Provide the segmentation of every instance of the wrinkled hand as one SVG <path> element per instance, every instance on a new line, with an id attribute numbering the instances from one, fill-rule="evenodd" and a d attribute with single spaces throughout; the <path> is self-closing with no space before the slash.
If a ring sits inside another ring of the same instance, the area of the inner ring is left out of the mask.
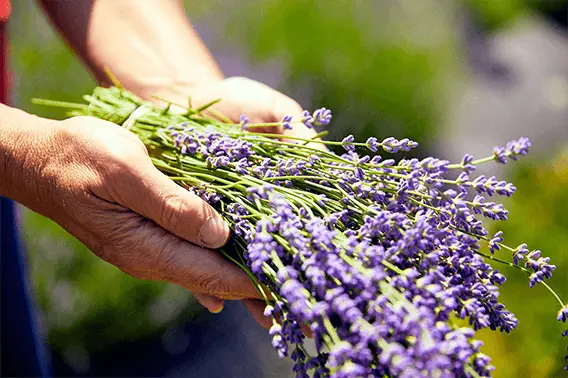
<path id="1" fill-rule="evenodd" d="M 198 197 L 177 185 L 152 165 L 145 147 L 135 135 L 116 125 L 89 117 L 77 117 L 62 121 L 49 121 L 38 130 L 37 138 L 32 137 L 19 149 L 27 151 L 18 171 L 25 172 L 23 179 L 33 181 L 30 186 L 37 188 L 29 198 L 19 198 L 20 202 L 56 221 L 80 240 L 98 256 L 136 278 L 168 281 L 178 284 L 195 293 L 222 299 L 258 298 L 259 294 L 244 271 L 224 259 L 218 252 L 206 248 L 220 248 L 229 238 L 229 227 L 212 208 Z M 207 296 L 204 305 L 213 313 L 222 307 L 222 300 L 207 301 Z"/>
<path id="2" fill-rule="evenodd" d="M 20 202 L 57 222 L 80 240 L 97 255 L 134 277 L 173 282 L 192 291 L 201 304 L 214 313 L 222 309 L 224 299 L 243 299 L 257 321 L 268 328 L 271 321 L 262 315 L 263 302 L 249 299 L 261 297 L 244 271 L 224 259 L 219 253 L 206 248 L 219 248 L 227 241 L 230 232 L 222 218 L 204 201 L 177 185 L 161 173 L 151 164 L 145 148 L 136 136 L 116 125 L 89 117 L 77 117 L 64 121 L 48 121 L 38 132 L 37 138 L 29 138 L 29 145 L 21 149 L 27 151 L 21 171 L 34 173 L 25 175 L 36 189 L 30 198 L 22 198 Z M 156 93 L 166 99 L 183 104 L 191 94 L 193 106 L 198 106 L 218 98 L 222 99 L 215 109 L 238 123 L 241 114 L 246 114 L 251 122 L 279 122 L 285 114 L 300 118 L 303 110 L 294 100 L 262 84 L 243 78 L 233 78 L 201 85 Z M 300 124 L 291 131 L 295 137 L 312 138 L 316 133 Z M 282 129 L 270 128 L 267 132 L 282 133 Z"/>
<path id="3" fill-rule="evenodd" d="M 222 80 L 213 80 L 194 85 L 186 85 L 174 86 L 157 91 L 156 95 L 163 99 L 183 105 L 187 103 L 188 96 L 191 96 L 191 103 L 194 108 L 215 100 L 220 99 L 221 101 L 213 106 L 214 110 L 235 122 L 239 122 L 241 114 L 245 114 L 251 123 L 259 123 L 280 122 L 285 115 L 291 116 L 296 120 L 301 120 L 303 109 L 295 100 L 259 82 L 243 77 L 233 77 Z M 269 132 L 308 139 L 312 138 L 317 134 L 315 130 L 309 129 L 300 123 L 294 125 L 293 130 L 285 130 L 281 127 L 269 127 L 262 129 L 255 129 L 255 131 Z"/>

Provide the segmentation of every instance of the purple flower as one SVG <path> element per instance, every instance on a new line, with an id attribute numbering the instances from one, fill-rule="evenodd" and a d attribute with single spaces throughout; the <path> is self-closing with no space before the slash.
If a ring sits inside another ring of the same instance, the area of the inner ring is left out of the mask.
<path id="1" fill-rule="evenodd" d="M 264 310 L 263 315 L 267 317 L 272 316 L 274 312 L 274 307 L 269 305 L 267 305 Z"/>
<path id="2" fill-rule="evenodd" d="M 517 140 L 512 141 L 507 143 L 506 148 L 506 153 L 511 159 L 516 160 L 518 156 L 522 156 L 527 155 L 532 144 L 529 139 L 525 137 L 522 137 Z"/>
<path id="3" fill-rule="evenodd" d="M 558 313 L 557 318 L 559 321 L 566 322 L 568 321 L 568 305 L 565 305 Z"/>
<path id="4" fill-rule="evenodd" d="M 366 145 L 368 149 L 374 152 L 377 152 L 378 150 L 379 144 L 377 138 L 373 137 L 369 137 L 366 142 Z"/>
<path id="5" fill-rule="evenodd" d="M 308 128 L 310 129 L 313 128 L 314 123 L 314 119 L 312 115 L 306 110 L 305 109 L 302 115 L 303 117 L 301 122 Z"/>
<path id="6" fill-rule="evenodd" d="M 249 122 L 249 120 L 247 116 L 245 114 L 241 114 L 240 119 L 240 126 L 242 130 L 247 130 L 247 126 Z"/>
<path id="7" fill-rule="evenodd" d="M 349 152 L 356 150 L 353 144 L 353 143 L 355 139 L 353 135 L 349 135 L 343 139 L 341 143 L 345 150 Z"/>
<path id="8" fill-rule="evenodd" d="M 289 115 L 285 115 L 282 120 L 281 123 L 284 129 L 286 130 L 290 130 L 293 128 L 291 124 L 292 118 L 293 117 Z"/>
<path id="9" fill-rule="evenodd" d="M 330 356 L 329 367 L 338 367 L 342 365 L 350 359 L 352 355 L 353 351 L 353 346 L 347 342 L 343 341 L 334 345 L 332 350 L 330 352 Z"/>
<path id="10" fill-rule="evenodd" d="M 498 146 L 494 148 L 494 159 L 498 162 L 504 164 L 507 162 L 507 158 L 511 158 L 513 160 L 517 160 L 519 156 L 527 155 L 531 146 L 531 143 L 529 139 L 525 137 L 522 137 L 517 140 L 514 140 L 507 143 L 505 147 Z"/>
<path id="11" fill-rule="evenodd" d="M 401 151 L 409 151 L 414 148 L 418 147 L 418 143 L 417 143 L 406 138 L 402 139 L 403 140 L 398 140 L 392 137 L 390 137 L 383 140 L 381 144 L 384 150 L 390 153 L 395 153 Z"/>
<path id="12" fill-rule="evenodd" d="M 313 121 L 315 125 L 320 126 L 324 126 L 329 124 L 332 118 L 332 115 L 330 110 L 323 107 L 321 108 L 316 110 L 313 114 Z"/>
<path id="13" fill-rule="evenodd" d="M 183 115 L 148 108 L 148 115 L 132 123 L 130 130 L 146 144 L 157 168 L 206 202 L 226 220 L 231 229 L 231 239 L 220 252 L 243 269 L 266 295 L 265 315 L 272 317 L 272 344 L 280 357 L 290 356 L 294 363 L 293 370 L 298 377 L 431 377 L 489 376 L 493 369 L 489 357 L 480 352 L 481 342 L 475 339 L 477 330 L 485 328 L 509 332 L 517 326 L 518 320 L 499 300 L 499 287 L 506 279 L 485 260 L 501 260 L 508 250 L 516 267 L 527 274 L 531 287 L 551 277 L 556 267 L 538 250 L 529 250 L 524 243 L 513 249 L 505 244 L 500 231 L 490 235 L 483 218 L 505 221 L 509 215 L 503 205 L 487 198 L 512 195 L 516 189 L 511 183 L 491 177 L 473 175 L 476 165 L 489 161 L 504 163 L 527 154 L 532 144 L 525 137 L 494 148 L 492 156 L 476 160 L 467 153 L 457 165 L 435 157 L 388 159 L 356 153 L 356 147 L 365 146 L 372 152 L 402 153 L 416 147 L 417 143 L 407 139 L 387 138 L 380 142 L 374 136 L 358 144 L 352 134 L 334 145 L 342 145 L 346 152 L 338 156 L 331 152 L 316 150 L 304 143 L 284 143 L 277 137 L 242 132 L 233 125 L 209 118 L 195 110 Z M 129 105 L 138 108 L 140 102 L 123 90 L 99 88 L 90 98 L 89 113 L 102 115 Z M 298 121 L 310 128 L 329 124 L 333 116 L 327 108 L 321 108 L 312 113 L 304 111 Z M 305 348 L 302 325 L 312 330 L 315 350 L 311 356 Z M 277 125 L 290 130 L 293 117 L 285 116 Z M 568 308 L 565 304 L 558 314 L 559 321 L 568 322 Z M 254 127 L 243 114 L 239 123 L 243 130 Z M 486 241 L 491 255 L 500 250 L 499 259 L 483 252 L 482 246 Z M 465 322 L 453 322 L 454 317 L 462 318 Z"/>
<path id="14" fill-rule="evenodd" d="M 499 195 L 510 196 L 516 191 L 511 183 L 487 176 L 470 177 L 475 168 L 473 155 L 465 155 L 460 165 L 432 157 L 396 160 L 357 154 L 355 137 L 349 135 L 340 142 L 346 152 L 339 157 L 302 150 L 302 145 L 288 148 L 267 138 L 241 140 L 212 129 L 204 132 L 185 127 L 171 129 L 168 135 L 184 162 L 193 159 L 205 162 L 214 178 L 193 191 L 222 211 L 233 229 L 233 244 L 247 250 L 238 257 L 276 300 L 265 308 L 264 314 L 279 320 L 271 329 L 272 343 L 281 358 L 290 354 L 297 375 L 348 377 L 353 376 L 467 376 L 472 369 L 484 377 L 493 369 L 487 356 L 480 353 L 481 342 L 474 339 L 476 330 L 485 328 L 510 332 L 519 322 L 498 300 L 499 288 L 507 279 L 480 257 L 480 240 L 487 240 L 490 254 L 507 249 L 501 230 L 490 236 L 481 219 L 506 220 L 509 214 L 503 205 L 483 198 Z M 537 250 L 529 251 L 524 243 L 512 252 L 512 260 L 530 270 L 529 283 L 531 287 L 549 278 L 556 267 Z M 364 144 L 372 153 L 382 149 L 391 153 L 406 152 L 418 145 L 406 139 L 385 138 L 382 142 L 371 136 Z M 493 150 L 493 159 L 502 163 L 527 153 L 530 141 L 522 139 Z M 323 107 L 311 114 L 305 110 L 301 121 L 308 127 L 327 125 L 331 119 L 331 112 Z M 312 357 L 305 354 L 300 323 L 312 329 L 317 355 Z M 465 319 L 471 327 L 455 329 L 447 323 L 454 315 Z M 285 130 L 291 127 L 292 117 L 286 116 L 280 121 Z M 562 308 L 558 319 L 566 321 L 568 311 Z M 215 187 L 224 188 L 221 195 L 215 194 Z M 454 175 L 449 172 L 453 169 L 461 170 Z"/>
<path id="15" fill-rule="evenodd" d="M 506 158 L 507 156 L 506 152 L 507 152 L 504 147 L 495 147 L 494 150 L 494 157 L 497 162 L 504 164 L 508 163 L 507 162 Z"/>
<path id="16" fill-rule="evenodd" d="M 500 245 L 498 244 L 504 241 L 502 237 L 503 233 L 502 231 L 498 231 L 489 241 L 489 247 L 491 254 L 494 254 L 494 252 L 500 250 Z"/>
<path id="17" fill-rule="evenodd" d="M 473 156 L 469 154 L 465 154 L 462 160 L 461 165 L 463 170 L 468 173 L 468 174 L 473 172 L 477 168 L 472 163 L 474 159 L 474 157 Z"/>

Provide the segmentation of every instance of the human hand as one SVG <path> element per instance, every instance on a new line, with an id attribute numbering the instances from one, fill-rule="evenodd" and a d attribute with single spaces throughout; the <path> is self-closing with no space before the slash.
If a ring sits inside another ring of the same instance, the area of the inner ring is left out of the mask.
<path id="1" fill-rule="evenodd" d="M 196 84 L 180 84 L 163 87 L 154 91 L 153 95 L 181 105 L 186 104 L 190 95 L 192 107 L 198 107 L 218 99 L 222 100 L 211 108 L 238 124 L 241 114 L 246 115 L 250 123 L 263 123 L 280 122 L 285 115 L 291 116 L 296 120 L 302 120 L 303 109 L 296 101 L 264 84 L 244 77 L 231 77 L 223 80 L 215 78 Z M 317 134 L 315 130 L 309 128 L 298 122 L 291 130 L 284 130 L 281 126 L 254 129 L 255 131 L 266 132 L 310 139 L 314 138 Z M 314 144 L 319 147 L 323 145 Z"/>
<path id="2" fill-rule="evenodd" d="M 229 236 L 228 226 L 212 208 L 198 197 L 177 185 L 156 169 L 148 158 L 146 148 L 135 135 L 111 123 L 88 117 L 77 117 L 62 121 L 44 121 L 35 125 L 19 139 L 10 168 L 13 177 L 17 177 L 24 189 L 7 195 L 57 222 L 80 240 L 97 255 L 127 273 L 137 278 L 167 281 L 178 284 L 199 295 L 204 295 L 204 306 L 214 313 L 222 307 L 222 301 L 207 298 L 233 299 L 258 298 L 259 294 L 244 271 L 226 260 L 219 253 L 205 248 L 217 248 L 225 244 Z"/>

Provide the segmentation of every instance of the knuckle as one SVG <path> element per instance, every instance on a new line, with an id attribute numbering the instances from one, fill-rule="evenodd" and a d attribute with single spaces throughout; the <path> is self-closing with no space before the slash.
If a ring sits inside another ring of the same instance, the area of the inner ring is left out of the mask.
<path id="1" fill-rule="evenodd" d="M 200 277 L 199 281 L 199 285 L 205 293 L 222 297 L 224 297 L 229 294 L 228 288 L 224 281 L 220 272 L 213 274 L 207 274 Z"/>
<path id="2" fill-rule="evenodd" d="M 109 142 L 105 142 L 103 155 L 99 162 L 103 163 L 102 167 L 106 169 L 107 173 L 112 174 L 120 174 L 128 170 L 132 169 L 133 164 L 136 164 L 142 156 L 147 156 L 147 151 L 144 146 L 140 146 L 136 143 L 122 142 L 116 140 Z"/>
<path id="3" fill-rule="evenodd" d="M 187 206 L 186 202 L 178 196 L 168 194 L 163 196 L 162 202 L 163 204 L 161 215 L 161 219 L 163 223 L 168 229 L 172 230 L 179 230 L 183 226 L 184 220 L 183 213 Z"/>
<path id="4" fill-rule="evenodd" d="M 160 262 L 162 253 L 161 245 L 150 238 L 159 238 L 161 235 L 150 235 L 144 231 L 144 225 L 139 223 L 139 220 L 123 218 L 122 224 L 116 224 L 113 230 L 109 230 L 105 227 L 107 231 L 95 251 L 98 256 L 128 274 L 137 278 L 144 279 L 155 278 L 161 266 Z"/>

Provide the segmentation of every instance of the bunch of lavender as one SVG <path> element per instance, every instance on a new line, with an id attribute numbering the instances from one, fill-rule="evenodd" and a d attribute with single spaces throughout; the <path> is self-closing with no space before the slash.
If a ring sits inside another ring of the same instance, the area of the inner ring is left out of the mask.
<path id="1" fill-rule="evenodd" d="M 119 88 L 97 88 L 92 96 L 84 96 L 89 105 L 43 102 L 73 108 L 72 115 L 88 115 L 112 121 L 133 131 L 149 149 L 153 164 L 177 183 L 202 197 L 224 216 L 234 233 L 229 245 L 220 252 L 244 269 L 266 300 L 265 315 L 273 318 L 272 343 L 281 357 L 291 356 L 298 376 L 334 377 L 379 376 L 419 377 L 490 376 L 490 358 L 479 351 L 482 343 L 475 339 L 475 331 L 485 328 L 510 332 L 519 321 L 498 301 L 499 287 L 506 278 L 485 261 L 492 260 L 527 272 L 530 287 L 542 283 L 559 303 L 558 320 L 567 322 L 568 307 L 545 282 L 556 268 L 537 250 L 531 250 L 524 244 L 514 247 L 504 244 L 501 231 L 489 236 L 481 218 L 505 221 L 509 212 L 501 205 L 487 199 L 495 195 L 510 196 L 516 191 L 512 184 L 490 177 L 473 175 L 478 164 L 493 161 L 503 163 L 527 154 L 531 142 L 526 137 L 494 149 L 492 157 L 477 159 L 467 154 L 457 165 L 436 158 L 389 160 L 376 153 L 406 152 L 417 146 L 414 141 L 370 138 L 362 144 L 349 135 L 340 142 L 326 141 L 321 143 L 346 149 L 342 156 L 316 148 L 311 140 L 282 141 L 277 135 L 255 132 L 259 127 L 283 126 L 286 130 L 299 123 L 309 127 L 328 125 L 332 113 L 324 107 L 297 120 L 286 116 L 280 123 L 251 124 L 244 115 L 239 124 L 220 121 L 204 113 L 211 104 L 181 114 L 165 109 L 158 109 Z M 307 325 L 313 333 L 317 355 L 307 353 L 300 325 Z"/>

